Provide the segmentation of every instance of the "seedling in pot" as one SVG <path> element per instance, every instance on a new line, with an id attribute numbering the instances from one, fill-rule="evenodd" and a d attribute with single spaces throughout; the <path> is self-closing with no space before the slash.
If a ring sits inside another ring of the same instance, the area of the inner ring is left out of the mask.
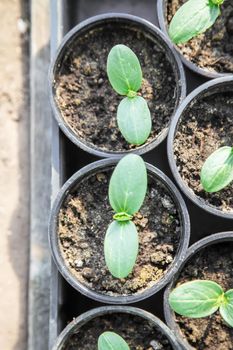
<path id="1" fill-rule="evenodd" d="M 223 291 L 222 287 L 218 284 L 212 281 L 206 280 L 194 280 L 196 281 L 187 282 L 179 286 L 173 290 L 169 296 L 169 303 L 171 308 L 177 313 L 183 316 L 191 318 L 200 318 L 209 316 L 219 310 L 221 316 L 228 326 L 233 327 L 233 289 L 231 289 L 226 292 Z"/>
<path id="2" fill-rule="evenodd" d="M 233 180 L 233 147 L 225 146 L 218 149 L 209 156 L 202 167 L 200 176 L 201 178 L 201 183 L 205 191 L 212 193 L 219 191 L 229 185 Z"/>
<path id="3" fill-rule="evenodd" d="M 125 278 L 131 273 L 135 264 L 137 258 L 139 245 L 138 234 L 135 224 L 132 221 L 133 215 L 139 210 L 143 203 L 147 189 L 147 172 L 145 164 L 143 160 L 140 156 L 133 154 L 129 154 L 120 160 L 113 172 L 110 180 L 109 189 L 109 198 L 110 204 L 116 214 L 113 217 L 114 221 L 109 226 L 107 230 L 104 242 L 104 251 L 106 264 L 111 274 L 117 278 Z"/>
<path id="4" fill-rule="evenodd" d="M 140 64 L 138 59 L 134 52 L 131 49 L 124 45 L 116 45 L 111 50 L 108 56 L 107 63 L 107 72 L 109 80 L 113 88 L 117 93 L 126 97 L 119 104 L 117 112 L 117 120 L 118 126 L 123 136 L 129 144 L 138 145 L 145 143 L 151 131 L 152 124 L 150 111 L 145 99 L 137 94 L 138 90 L 141 88 L 142 82 L 142 73 Z"/>
<path id="5" fill-rule="evenodd" d="M 221 12 L 219 7 L 223 4 L 224 0 L 187 0 L 178 10 L 172 19 L 170 24 L 168 33 L 173 43 L 177 44 L 181 44 L 186 42 L 200 34 L 203 33 L 214 24 Z"/>
<path id="6" fill-rule="evenodd" d="M 130 350 L 129 346 L 123 338 L 117 334 L 116 333 L 107 331 L 101 334 L 98 339 L 98 350 Z"/>

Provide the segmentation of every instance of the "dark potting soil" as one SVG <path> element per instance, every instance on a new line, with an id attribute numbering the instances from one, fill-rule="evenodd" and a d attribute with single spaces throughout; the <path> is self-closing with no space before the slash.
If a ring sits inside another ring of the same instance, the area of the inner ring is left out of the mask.
<path id="1" fill-rule="evenodd" d="M 221 73 L 233 72 L 233 0 L 225 0 L 224 4 L 221 7 L 221 14 L 213 26 L 204 33 L 184 44 L 177 45 L 184 57 L 198 66 L 211 71 Z M 179 7 L 188 0 L 167 0 L 167 19 L 169 24 Z"/>
<path id="2" fill-rule="evenodd" d="M 181 223 L 176 206 L 169 192 L 159 180 L 152 179 L 149 174 L 147 194 L 143 206 L 133 219 L 139 233 L 139 254 L 133 271 L 126 279 L 119 279 L 112 277 L 105 264 L 103 247 L 105 234 L 108 226 L 111 222 L 114 213 L 109 205 L 108 194 L 108 186 L 112 170 L 94 174 L 82 181 L 74 193 L 68 195 L 60 211 L 58 231 L 60 249 L 65 262 L 71 272 L 81 283 L 98 292 L 114 296 L 121 295 L 129 295 L 142 292 L 152 286 L 162 278 L 171 265 L 177 252 L 180 238 Z"/>
<path id="3" fill-rule="evenodd" d="M 147 101 L 151 112 L 152 120 L 152 131 L 147 141 L 149 143 L 160 136 L 167 128 L 172 114 L 177 102 L 177 92 L 174 74 L 163 48 L 153 39 L 137 29 L 129 26 L 117 24 L 106 24 L 103 29 L 96 29 L 76 40 L 73 44 L 72 48 L 63 61 L 55 80 L 56 100 L 64 120 L 78 137 L 85 142 L 106 151 L 120 151 L 127 150 L 137 147 L 128 144 L 124 139 L 118 129 L 116 119 L 117 107 L 122 99 L 112 88 L 107 78 L 106 69 L 107 56 L 112 47 L 117 44 L 124 44 L 131 48 L 137 55 L 141 64 L 143 75 L 143 83 L 142 88 L 139 92 Z"/>
<path id="4" fill-rule="evenodd" d="M 185 182 L 194 193 L 207 204 L 225 212 L 233 212 L 233 186 L 231 184 L 221 191 L 214 193 L 208 193 L 203 190 L 200 181 L 200 173 L 203 163 L 211 153 L 220 147 L 233 145 L 233 92 L 229 91 L 233 88 L 229 85 L 228 92 L 220 92 L 213 93 L 209 96 L 203 96 L 198 98 L 198 100 L 194 100 L 183 114 L 180 125 L 178 127 L 173 146 L 176 161 L 180 175 Z"/>
<path id="5" fill-rule="evenodd" d="M 210 246 L 203 249 L 190 259 L 183 269 L 178 281 L 178 284 L 197 279 L 214 281 L 221 285 L 225 291 L 232 289 L 233 285 L 233 243 L 228 242 Z M 233 328 L 231 328 L 226 325 L 218 312 L 209 317 L 196 319 L 190 319 L 177 315 L 176 314 L 176 319 L 184 336 L 193 347 L 198 350 L 233 350 Z"/>
<path id="6" fill-rule="evenodd" d="M 92 350 L 96 350 L 97 348 L 98 337 L 105 331 L 113 331 L 123 337 L 128 344 L 131 350 L 152 350 L 156 349 L 167 350 L 171 350 L 172 348 L 168 339 L 162 334 L 158 328 L 148 321 L 138 316 L 129 315 L 124 313 L 111 313 L 113 314 L 100 316 L 90 321 L 74 333 L 66 342 L 62 348 L 62 350 L 81 350 L 85 349 Z M 149 344 L 154 344 L 154 348 L 153 346 Z"/>

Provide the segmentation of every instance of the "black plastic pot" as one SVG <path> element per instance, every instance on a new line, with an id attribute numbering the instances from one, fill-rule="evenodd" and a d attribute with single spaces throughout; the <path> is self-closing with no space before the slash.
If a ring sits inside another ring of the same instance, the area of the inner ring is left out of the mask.
<path id="1" fill-rule="evenodd" d="M 224 212 L 216 208 L 205 203 L 203 199 L 199 198 L 187 185 L 183 180 L 180 175 L 178 170 L 174 156 L 173 145 L 174 139 L 183 114 L 186 109 L 191 105 L 193 101 L 199 98 L 204 96 L 208 96 L 219 91 L 232 91 L 233 87 L 233 76 L 229 76 L 212 80 L 200 86 L 187 96 L 178 109 L 171 123 L 168 136 L 167 143 L 167 153 L 170 167 L 174 177 L 178 184 L 181 189 L 187 197 L 191 199 L 191 201 L 197 205 L 201 208 L 210 213 L 227 219 L 233 219 L 233 213 Z"/>
<path id="2" fill-rule="evenodd" d="M 222 73 L 212 72 L 199 67 L 184 57 L 178 49 L 176 49 L 178 53 L 179 53 L 183 63 L 190 69 L 196 73 L 201 75 L 207 78 L 218 78 L 224 76 L 229 75 L 229 73 Z M 169 38 L 168 32 L 167 17 L 167 0 L 157 0 L 157 10 L 159 25 L 163 33 L 165 33 L 168 38 Z M 174 47 L 176 47 L 175 44 Z"/>
<path id="3" fill-rule="evenodd" d="M 150 313 L 141 309 L 133 307 L 119 306 L 103 306 L 105 307 L 100 307 L 84 313 L 75 319 L 68 325 L 66 327 L 63 331 L 58 337 L 56 342 L 52 349 L 53 350 L 62 350 L 64 345 L 68 340 L 70 336 L 77 332 L 82 326 L 86 325 L 89 321 L 94 319 L 100 316 L 119 313 L 124 314 L 129 314 L 133 316 L 137 316 L 145 320 L 147 320 L 161 332 L 167 339 L 174 350 L 178 350 L 181 349 L 177 340 L 173 333 L 170 330 L 162 321 Z"/>
<path id="4" fill-rule="evenodd" d="M 189 343 L 182 336 L 181 331 L 178 325 L 175 320 L 175 314 L 169 305 L 168 301 L 169 295 L 176 284 L 180 273 L 188 261 L 197 253 L 201 250 L 208 246 L 220 243 L 233 241 L 233 231 L 229 232 L 222 232 L 211 235 L 199 241 L 192 245 L 189 249 L 185 260 L 182 264 L 169 285 L 166 289 L 164 295 L 164 308 L 165 320 L 169 327 L 177 337 L 178 340 L 184 350 L 193 350 Z"/>
<path id="5" fill-rule="evenodd" d="M 130 24 L 146 32 L 150 37 L 155 38 L 158 43 L 163 47 L 165 51 L 173 69 L 176 81 L 176 90 L 177 96 L 175 110 L 186 95 L 186 82 L 183 67 L 180 58 L 167 38 L 158 28 L 146 20 L 129 14 L 109 13 L 92 17 L 80 23 L 67 33 L 60 46 L 50 67 L 49 78 L 49 92 L 52 109 L 59 126 L 66 135 L 75 145 L 92 154 L 99 157 L 118 157 L 127 153 L 133 152 L 139 154 L 143 154 L 151 150 L 160 144 L 164 140 L 167 135 L 167 129 L 164 130 L 158 138 L 147 144 L 141 146 L 136 149 L 123 152 L 107 151 L 106 152 L 97 147 L 93 144 L 85 142 L 78 137 L 64 120 L 55 99 L 54 81 L 61 65 L 69 50 L 71 50 L 72 44 L 78 36 L 84 33 L 89 32 L 95 28 L 98 28 L 110 23 Z"/>
<path id="6" fill-rule="evenodd" d="M 177 189 L 168 177 L 159 170 L 151 165 L 146 163 L 148 173 L 152 176 L 160 180 L 166 187 L 177 206 L 181 222 L 181 235 L 178 250 L 173 262 L 164 276 L 154 285 L 143 292 L 133 295 L 123 296 L 115 296 L 105 295 L 95 291 L 82 284 L 74 277 L 66 266 L 63 259 L 59 248 L 57 230 L 57 220 L 60 208 L 68 194 L 77 187 L 81 180 L 89 176 L 100 171 L 103 171 L 114 168 L 118 161 L 117 159 L 105 159 L 90 164 L 74 174 L 63 186 L 57 196 L 52 209 L 49 226 L 49 238 L 52 255 L 59 270 L 65 279 L 77 290 L 88 297 L 104 303 L 121 304 L 127 304 L 137 302 L 146 298 L 156 293 L 164 287 L 171 279 L 185 258 L 189 242 L 190 228 L 189 217 L 185 203 Z"/>

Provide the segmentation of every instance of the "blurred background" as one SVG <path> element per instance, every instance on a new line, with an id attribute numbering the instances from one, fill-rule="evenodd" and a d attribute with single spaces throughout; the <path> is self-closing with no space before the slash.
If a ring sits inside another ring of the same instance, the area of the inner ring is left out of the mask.
<path id="1" fill-rule="evenodd" d="M 48 253 L 47 226 L 50 201 L 50 145 L 51 141 L 50 128 L 51 119 L 48 110 L 48 99 L 46 90 L 49 58 L 49 38 L 50 34 L 49 21 L 49 0 L 0 0 L 0 38 L 1 42 L 0 49 L 1 74 L 0 93 L 0 200 L 0 225 L 1 229 L 0 240 L 0 350 L 6 350 L 47 349 L 48 339 L 48 327 L 50 258 Z"/>
<path id="2" fill-rule="evenodd" d="M 21 350 L 26 349 L 27 327 L 27 286 L 29 247 L 29 128 L 29 35 L 30 31 L 29 12 L 29 1 L 11 0 L 12 1 L 0 0 L 0 43 L 0 63 L 1 67 L 0 100 L 0 196 L 0 225 L 1 229 L 0 240 L 0 269 L 1 273 L 0 286 L 0 350 Z"/>

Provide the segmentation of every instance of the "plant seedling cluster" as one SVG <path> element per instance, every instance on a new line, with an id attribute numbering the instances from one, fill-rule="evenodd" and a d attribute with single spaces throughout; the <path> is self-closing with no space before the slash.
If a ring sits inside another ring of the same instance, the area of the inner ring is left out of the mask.
<path id="1" fill-rule="evenodd" d="M 200 176 L 201 178 L 201 183 L 205 191 L 212 193 L 219 191 L 229 185 L 233 180 L 233 147 L 225 146 L 218 149 L 209 156 L 205 162 L 202 168 Z"/>
<path id="2" fill-rule="evenodd" d="M 107 331 L 101 334 L 98 339 L 98 350 L 130 350 L 129 346 L 123 338 L 117 334 L 116 333 Z"/>
<path id="3" fill-rule="evenodd" d="M 178 10 L 172 19 L 170 24 L 168 33 L 173 43 L 177 44 L 181 44 L 186 42 L 200 34 L 203 33 L 214 24 L 221 12 L 219 7 L 223 4 L 224 0 L 187 0 Z"/>
<path id="4" fill-rule="evenodd" d="M 118 126 L 123 136 L 129 144 L 140 145 L 145 143 L 151 131 L 152 124 L 150 111 L 146 102 L 145 99 L 137 94 L 138 90 L 141 88 L 142 82 L 142 73 L 139 61 L 135 53 L 128 47 L 120 44 L 113 47 L 108 55 L 107 64 L 107 74 L 110 82 L 113 88 L 117 93 L 126 97 L 119 104 L 117 112 L 117 120 Z"/>
<path id="5" fill-rule="evenodd" d="M 109 226 L 106 233 L 104 243 L 104 251 L 106 264 L 111 274 L 117 278 L 126 278 L 132 270 L 134 266 L 138 253 L 139 242 L 138 237 L 138 233 L 135 225 L 132 221 L 133 216 L 140 208 L 143 203 L 147 189 L 147 172 L 145 164 L 143 160 L 140 156 L 133 154 L 129 154 L 120 160 L 113 172 L 110 180 L 109 189 L 109 198 L 110 204 L 114 211 L 115 211 L 114 220 Z"/>
<path id="6" fill-rule="evenodd" d="M 223 291 L 222 287 L 218 284 L 212 281 L 206 280 L 194 280 L 196 281 L 187 282 L 179 286 L 173 290 L 170 294 L 169 299 L 169 303 L 172 309 L 177 313 L 183 316 L 191 318 L 200 318 L 209 316 L 219 310 L 222 317 L 229 327 L 233 327 L 233 289 L 231 289 L 226 292 Z"/>

